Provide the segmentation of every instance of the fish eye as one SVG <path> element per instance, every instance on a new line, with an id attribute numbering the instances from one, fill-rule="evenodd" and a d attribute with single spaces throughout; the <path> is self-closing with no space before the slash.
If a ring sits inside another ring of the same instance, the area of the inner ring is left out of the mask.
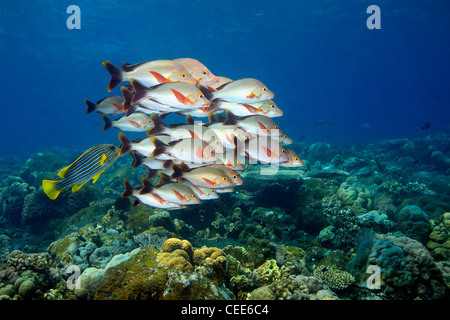
<path id="1" fill-rule="evenodd" d="M 184 78 L 188 75 L 186 73 L 182 72 L 181 75 L 182 78 Z"/>
<path id="2" fill-rule="evenodd" d="M 208 72 L 205 68 L 202 72 L 203 75 L 207 75 L 208 73 Z"/>
<path id="3" fill-rule="evenodd" d="M 238 178 L 237 177 L 237 175 L 233 174 L 232 177 L 234 179 Z"/>
<path id="4" fill-rule="evenodd" d="M 276 124 L 274 128 L 277 129 L 278 129 L 278 126 Z"/>
<path id="5" fill-rule="evenodd" d="M 196 195 L 194 193 L 190 196 L 193 198 L 196 198 Z"/>
<path id="6" fill-rule="evenodd" d="M 218 145 L 220 142 L 220 140 L 215 140 L 215 143 Z"/>
<path id="7" fill-rule="evenodd" d="M 267 91 L 268 90 L 267 87 L 263 86 L 265 87 L 262 87 L 262 91 Z"/>
<path id="8" fill-rule="evenodd" d="M 210 193 L 215 193 L 215 190 L 213 189 L 209 190 L 212 192 Z"/>
<path id="9" fill-rule="evenodd" d="M 295 157 L 294 160 L 297 161 L 300 159 L 297 157 Z"/>
<path id="10" fill-rule="evenodd" d="M 212 149 L 210 153 L 212 154 L 210 155 L 215 155 L 215 151 L 213 150 Z"/>
<path id="11" fill-rule="evenodd" d="M 286 139 L 288 138 L 287 135 L 282 136 Z"/>
<path id="12" fill-rule="evenodd" d="M 223 181 L 227 181 L 228 180 L 227 177 L 223 177 L 222 179 Z"/>
<path id="13" fill-rule="evenodd" d="M 285 149 L 283 147 L 281 151 L 284 153 L 285 153 Z"/>
<path id="14" fill-rule="evenodd" d="M 201 93 L 199 93 L 199 98 L 204 98 L 204 95 Z"/>
<path id="15" fill-rule="evenodd" d="M 275 104 L 271 104 L 271 108 L 275 108 Z"/>

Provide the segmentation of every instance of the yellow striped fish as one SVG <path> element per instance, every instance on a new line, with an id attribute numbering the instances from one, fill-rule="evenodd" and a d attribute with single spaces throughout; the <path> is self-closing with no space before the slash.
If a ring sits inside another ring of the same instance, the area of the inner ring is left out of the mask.
<path id="1" fill-rule="evenodd" d="M 94 184 L 103 172 L 113 164 L 119 158 L 119 148 L 111 144 L 101 144 L 93 147 L 84 152 L 78 159 L 68 166 L 60 170 L 57 175 L 64 179 L 58 181 L 46 180 L 42 180 L 43 189 L 46 195 L 52 200 L 56 199 L 63 189 L 71 187 L 73 193 L 77 191 L 87 182 L 92 178 Z"/>

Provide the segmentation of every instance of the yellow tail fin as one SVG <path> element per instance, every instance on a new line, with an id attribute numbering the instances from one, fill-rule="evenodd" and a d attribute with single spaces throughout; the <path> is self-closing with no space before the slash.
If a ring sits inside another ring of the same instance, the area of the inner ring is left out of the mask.
<path id="1" fill-rule="evenodd" d="M 44 180 L 42 182 L 43 189 L 45 193 L 49 198 L 53 200 L 57 198 L 61 191 L 62 190 L 57 190 L 55 187 L 58 181 Z"/>

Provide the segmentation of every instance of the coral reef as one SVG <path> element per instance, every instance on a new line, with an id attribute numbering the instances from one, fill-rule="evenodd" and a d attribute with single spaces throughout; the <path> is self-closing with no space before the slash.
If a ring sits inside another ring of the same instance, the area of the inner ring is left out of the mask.
<path id="1" fill-rule="evenodd" d="M 120 198 L 123 176 L 137 185 L 143 171 L 128 169 L 126 159 L 119 159 L 96 184 L 87 184 L 77 193 L 65 191 L 54 201 L 49 200 L 42 191 L 40 181 L 68 164 L 75 151 L 57 150 L 32 155 L 25 163 L 4 159 L 5 166 L 0 169 L 0 200 L 2 204 L 0 218 L 0 299 L 84 300 L 147 299 L 317 300 L 328 299 L 448 299 L 450 278 L 450 191 L 448 134 L 435 134 L 424 138 L 383 140 L 366 146 L 338 147 L 324 141 L 310 145 L 296 141 L 290 147 L 298 153 L 306 165 L 299 169 L 282 168 L 276 175 L 261 176 L 259 165 L 246 165 L 243 188 L 252 196 L 248 199 L 237 199 L 234 194 L 222 194 L 218 200 L 206 201 L 179 211 L 168 211 L 141 205 L 133 206 L 131 200 Z M 70 281 L 81 286 L 71 289 Z"/>

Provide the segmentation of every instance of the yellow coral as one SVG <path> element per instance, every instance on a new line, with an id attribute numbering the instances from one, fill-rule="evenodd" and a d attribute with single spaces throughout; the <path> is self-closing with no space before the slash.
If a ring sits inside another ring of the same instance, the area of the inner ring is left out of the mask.
<path id="1" fill-rule="evenodd" d="M 162 252 L 157 255 L 157 259 L 158 263 L 162 265 L 166 268 L 175 268 L 184 271 L 193 271 L 192 259 L 193 253 L 193 248 L 190 242 L 186 240 L 182 240 L 175 238 L 170 238 L 165 241 L 162 248 Z"/>
<path id="2" fill-rule="evenodd" d="M 255 270 L 259 275 L 262 283 L 265 284 L 269 284 L 281 277 L 281 272 L 274 259 L 269 259 L 271 260 L 268 260 L 260 266 Z"/>
<path id="3" fill-rule="evenodd" d="M 163 252 L 172 252 L 177 249 L 182 249 L 183 247 L 183 241 L 177 238 L 168 238 L 164 243 L 162 249 Z"/>

